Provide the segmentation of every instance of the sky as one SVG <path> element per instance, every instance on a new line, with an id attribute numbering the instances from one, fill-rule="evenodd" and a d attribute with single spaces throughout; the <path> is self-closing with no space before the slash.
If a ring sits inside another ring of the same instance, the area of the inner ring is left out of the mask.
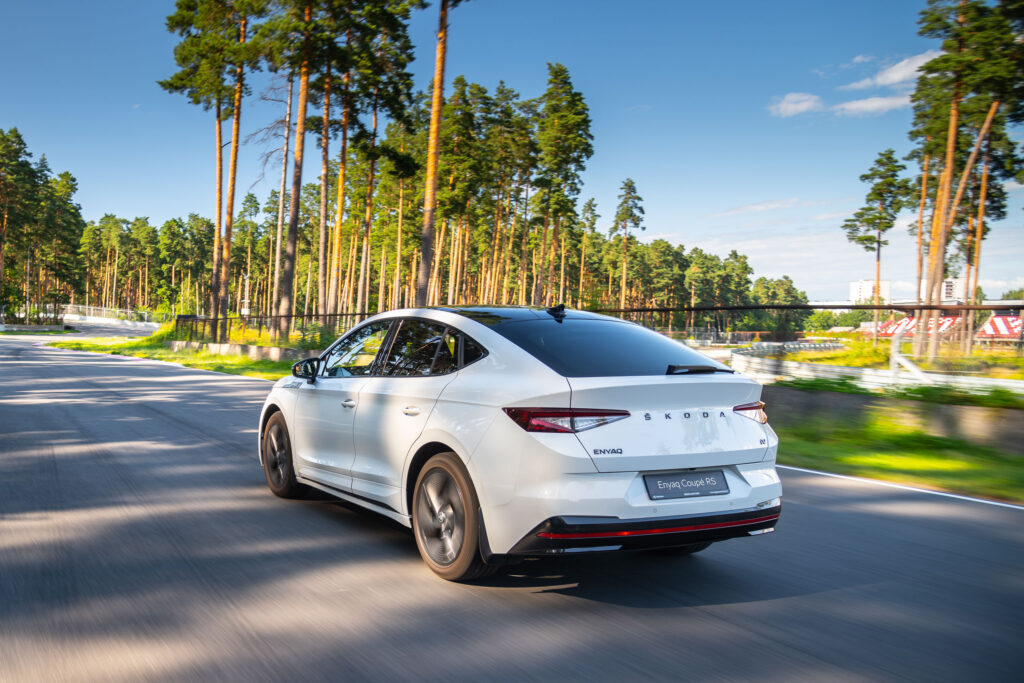
<path id="1" fill-rule="evenodd" d="M 603 230 L 609 227 L 622 180 L 635 180 L 645 208 L 643 242 L 658 238 L 725 256 L 732 248 L 748 256 L 757 276 L 788 276 L 814 301 L 846 301 L 850 281 L 874 277 L 874 255 L 847 241 L 840 226 L 862 203 L 868 187 L 858 180 L 882 150 L 891 147 L 902 157 L 910 150 L 908 97 L 918 67 L 940 46 L 917 35 L 916 20 L 924 0 L 889 0 L 696 3 L 666 0 L 472 0 L 451 11 L 446 83 L 459 74 L 492 90 L 501 80 L 528 98 L 543 93 L 549 61 L 565 64 L 590 108 L 595 153 L 587 163 L 580 200 L 595 197 Z M 46 3 L 7 3 L 0 27 L 0 129 L 18 128 L 33 154 L 46 156 L 54 172 L 69 171 L 79 180 L 78 200 L 88 221 L 109 213 L 128 218 L 146 216 L 155 224 L 193 212 L 214 215 L 214 116 L 156 85 L 176 70 L 172 54 L 177 37 L 164 29 L 172 0 L 56 0 Z M 1024 187 L 1011 185 L 1008 218 L 994 224 L 983 248 L 981 286 L 990 297 L 1024 284 Z M 882 250 L 883 279 L 890 279 L 895 299 L 912 299 L 916 247 L 906 228 L 917 216 L 909 212 L 889 234 L 890 246 Z M 239 164 L 240 196 L 250 190 L 263 200 L 279 179 L 280 165 L 262 166 L 263 154 L 279 144 L 254 140 L 242 148 Z M 437 2 L 413 15 L 410 30 L 417 53 L 412 69 L 417 89 L 427 89 L 433 72 Z M 258 74 L 243 112 L 243 134 L 253 133 L 280 115 L 279 105 L 259 100 L 271 77 Z M 303 177 L 315 180 L 317 159 L 307 160 Z"/>

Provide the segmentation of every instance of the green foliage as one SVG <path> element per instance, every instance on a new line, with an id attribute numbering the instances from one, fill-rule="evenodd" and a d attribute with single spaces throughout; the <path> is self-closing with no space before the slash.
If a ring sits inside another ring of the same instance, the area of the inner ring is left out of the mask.
<path id="1" fill-rule="evenodd" d="M 806 319 L 811 315 L 809 310 L 784 310 L 752 311 L 745 314 L 743 324 L 745 329 L 766 330 L 773 331 L 777 339 L 783 340 L 792 338 L 795 330 L 804 329 Z M 788 275 L 777 279 L 761 277 L 754 282 L 750 294 L 751 303 L 763 305 L 783 305 L 804 304 L 808 302 L 806 293 L 797 289 Z"/>
<path id="2" fill-rule="evenodd" d="M 82 291 L 84 271 L 77 257 L 85 226 L 79 207 L 73 199 L 78 183 L 70 173 L 62 172 L 54 177 L 44 155 L 33 165 L 26 143 L 16 127 L 5 131 L 0 128 L 0 307 L 8 318 L 23 304 L 54 305 L 65 303 L 76 293 Z"/>
<path id="3" fill-rule="evenodd" d="M 819 363 L 849 367 L 872 367 L 879 368 L 888 367 L 889 359 L 889 346 L 876 346 L 866 341 L 851 341 L 846 344 L 845 348 L 837 350 L 805 351 L 787 354 L 786 359 L 800 362 Z"/>
<path id="4" fill-rule="evenodd" d="M 819 310 L 814 312 L 804 321 L 804 329 L 808 331 L 827 331 L 832 328 L 838 326 L 837 317 L 834 313 L 828 310 Z"/>

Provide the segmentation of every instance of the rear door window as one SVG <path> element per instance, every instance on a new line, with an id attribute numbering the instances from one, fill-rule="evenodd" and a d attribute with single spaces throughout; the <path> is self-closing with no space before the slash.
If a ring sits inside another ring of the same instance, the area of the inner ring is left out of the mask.
<path id="1" fill-rule="evenodd" d="M 455 369 L 453 345 L 455 339 L 449 335 L 445 326 L 414 319 L 403 319 L 387 354 L 382 363 L 380 374 L 387 376 L 422 376 L 447 373 Z M 437 363 L 435 372 L 435 358 Z"/>
<path id="2" fill-rule="evenodd" d="M 485 356 L 486 352 L 479 344 L 469 337 L 462 335 L 463 339 L 463 347 L 462 366 L 468 365 Z"/>

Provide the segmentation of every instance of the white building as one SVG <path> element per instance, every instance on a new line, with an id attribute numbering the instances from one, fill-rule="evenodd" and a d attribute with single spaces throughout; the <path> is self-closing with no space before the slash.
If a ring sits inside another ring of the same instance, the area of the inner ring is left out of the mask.
<path id="1" fill-rule="evenodd" d="M 854 304 L 861 303 L 874 303 L 875 290 L 875 281 L 873 280 L 862 280 L 850 282 L 850 296 L 849 301 Z M 881 280 L 879 284 L 879 300 L 881 304 L 887 304 L 892 302 L 891 295 L 891 282 L 888 280 Z"/>
<path id="2" fill-rule="evenodd" d="M 940 296 L 942 302 L 947 303 L 961 302 L 966 301 L 967 297 L 966 288 L 966 278 L 951 278 L 943 281 L 941 285 Z M 924 278 L 921 283 L 921 299 L 926 301 L 927 295 L 927 284 Z"/>

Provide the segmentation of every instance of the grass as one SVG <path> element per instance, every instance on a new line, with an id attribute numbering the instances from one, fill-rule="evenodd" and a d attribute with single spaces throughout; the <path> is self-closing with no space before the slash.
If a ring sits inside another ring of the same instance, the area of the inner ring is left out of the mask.
<path id="1" fill-rule="evenodd" d="M 882 417 L 874 417 L 861 424 L 836 425 L 819 421 L 779 428 L 779 463 L 818 470 L 914 485 L 931 489 L 1020 503 L 1024 501 L 1024 459 L 989 448 L 973 445 L 954 439 L 934 436 L 891 422 Z"/>
<path id="2" fill-rule="evenodd" d="M 252 360 L 241 355 L 221 355 L 187 350 L 173 351 L 166 345 L 173 333 L 173 325 L 162 328 L 149 337 L 129 338 L 102 338 L 78 341 L 68 341 L 52 342 L 48 346 L 65 349 L 113 354 L 146 358 L 180 364 L 187 367 L 272 380 L 290 374 L 291 361 Z"/>

